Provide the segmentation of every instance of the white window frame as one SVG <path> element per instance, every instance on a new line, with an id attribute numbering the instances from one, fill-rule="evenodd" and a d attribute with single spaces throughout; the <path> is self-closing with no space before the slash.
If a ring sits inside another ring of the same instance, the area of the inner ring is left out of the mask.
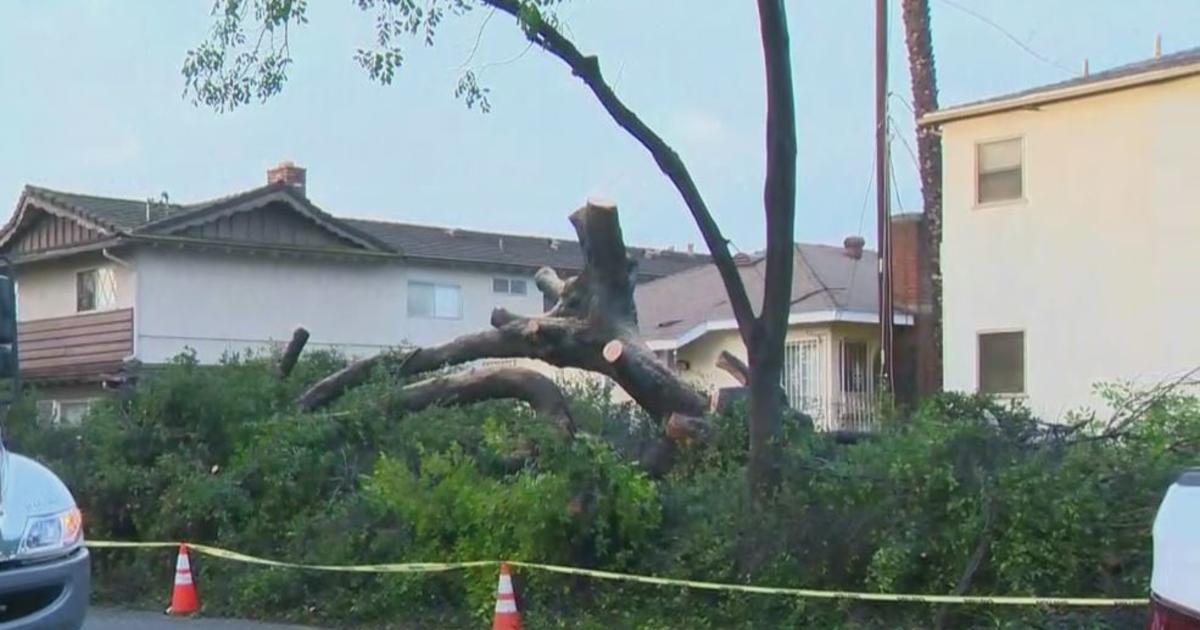
<path id="1" fill-rule="evenodd" d="M 419 280 L 410 280 L 407 285 L 406 306 L 406 313 L 409 318 L 420 319 L 459 320 L 463 318 L 463 293 L 460 285 L 452 283 L 438 282 Z M 412 303 L 412 292 L 414 287 L 430 287 L 433 291 L 433 299 L 430 314 L 419 314 L 413 312 Z M 456 311 L 453 315 L 438 314 L 437 305 L 437 291 L 439 289 L 452 289 L 457 295 L 457 306 Z"/>
<path id="2" fill-rule="evenodd" d="M 501 276 L 496 276 L 492 278 L 492 293 L 500 295 L 508 295 L 512 296 L 523 297 L 529 294 L 529 287 L 530 281 L 524 277 Z M 519 283 L 523 288 L 519 293 L 513 290 L 514 283 Z M 500 290 L 497 285 L 502 282 L 505 289 Z"/>
<path id="3" fill-rule="evenodd" d="M 972 203 L 974 209 L 982 209 L 1023 204 L 1027 202 L 1027 177 L 1028 165 L 1025 139 L 1023 135 L 1008 135 L 977 140 L 973 147 L 973 192 Z M 980 157 L 981 146 L 1015 141 L 1019 144 L 1020 166 L 1020 178 L 1021 194 L 1015 198 L 987 201 L 981 201 L 980 196 L 981 190 L 980 181 L 982 174 L 981 170 Z"/>
<path id="4" fill-rule="evenodd" d="M 975 337 L 974 361 L 975 381 L 975 391 L 980 394 L 1000 398 L 1022 399 L 1028 397 L 1028 369 L 1029 365 L 1028 344 L 1028 330 L 1021 328 L 997 328 L 977 331 Z M 1004 334 L 1012 333 L 1021 333 L 1021 354 L 1022 358 L 1021 371 L 1021 392 L 982 392 L 982 337 L 989 335 Z"/>
<path id="5" fill-rule="evenodd" d="M 782 377 L 782 384 L 788 396 L 789 405 L 796 410 L 806 413 L 816 419 L 822 419 L 827 398 L 825 343 L 825 337 L 805 337 L 787 340 L 785 346 L 784 367 Z M 805 359 L 810 360 L 809 370 L 800 370 L 800 363 Z M 798 377 L 793 381 L 790 377 L 796 371 Z M 793 357 L 797 360 L 793 366 Z"/>

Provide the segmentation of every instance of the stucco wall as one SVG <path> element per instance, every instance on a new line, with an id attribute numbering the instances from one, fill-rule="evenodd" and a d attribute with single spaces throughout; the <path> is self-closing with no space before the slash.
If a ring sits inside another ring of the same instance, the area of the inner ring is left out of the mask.
<path id="1" fill-rule="evenodd" d="M 76 315 L 76 273 L 83 270 L 106 266 L 114 270 L 116 285 L 116 303 L 114 308 L 128 308 L 133 305 L 135 292 L 135 274 L 130 270 L 105 258 L 99 253 L 88 253 L 68 258 L 23 265 L 18 269 L 18 316 L 21 321 Z"/>
<path id="2" fill-rule="evenodd" d="M 542 299 L 530 281 L 528 295 L 519 297 L 492 294 L 492 274 L 473 270 L 446 270 L 406 267 L 396 262 L 348 262 L 147 249 L 135 254 L 140 289 L 136 306 L 138 331 L 137 352 L 142 362 L 155 363 L 168 359 L 187 347 L 194 348 L 202 361 L 216 361 L 224 352 L 258 348 L 288 338 L 295 325 L 304 324 L 311 332 L 310 347 L 335 347 L 353 355 L 372 354 L 385 347 L 408 343 L 425 345 L 445 341 L 459 334 L 486 328 L 492 307 L 500 304 L 517 312 L 532 313 L 541 311 Z M 461 319 L 424 319 L 407 317 L 407 284 L 410 279 L 460 285 L 464 312 Z"/>
<path id="3" fill-rule="evenodd" d="M 944 359 L 946 388 L 973 392 L 977 383 L 976 335 L 982 331 L 1024 329 L 1026 391 L 1031 406 L 1049 420 L 1070 409 L 1100 402 L 1091 394 L 1093 382 L 1128 378 L 1146 383 L 1200 364 L 1200 335 L 1194 332 L 1200 308 L 1196 274 L 1200 266 L 1200 216 L 1195 186 L 1200 156 L 1200 79 L 1191 79 L 949 124 L 943 128 L 944 164 Z M 1024 137 L 1024 200 L 985 208 L 975 208 L 974 155 L 976 142 L 1015 136 Z"/>
<path id="4" fill-rule="evenodd" d="M 403 335 L 410 343 L 425 345 L 442 342 L 459 335 L 489 328 L 491 312 L 496 307 L 503 307 L 516 313 L 529 315 L 542 313 L 543 297 L 534 285 L 532 274 L 490 273 L 466 269 L 438 268 L 422 266 L 409 266 L 400 269 L 405 278 L 400 284 L 402 297 L 401 306 L 401 316 L 405 318 L 403 325 Z M 461 290 L 463 315 L 461 319 L 410 318 L 406 317 L 407 299 L 405 291 L 409 281 L 458 285 Z M 493 293 L 492 280 L 497 277 L 526 279 L 526 294 L 522 296 Z"/>

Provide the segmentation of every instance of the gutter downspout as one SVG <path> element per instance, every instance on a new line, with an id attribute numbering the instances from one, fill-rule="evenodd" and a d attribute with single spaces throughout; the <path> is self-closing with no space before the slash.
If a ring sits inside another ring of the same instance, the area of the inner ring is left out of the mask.
<path id="1" fill-rule="evenodd" d="M 115 263 L 129 270 L 133 279 L 134 301 L 132 331 L 132 353 L 122 359 L 122 363 L 128 363 L 137 359 L 139 346 L 139 310 L 136 304 L 138 298 L 137 283 L 137 275 L 135 267 L 129 262 L 110 253 L 109 248 L 102 248 L 100 253 L 102 257 Z"/>

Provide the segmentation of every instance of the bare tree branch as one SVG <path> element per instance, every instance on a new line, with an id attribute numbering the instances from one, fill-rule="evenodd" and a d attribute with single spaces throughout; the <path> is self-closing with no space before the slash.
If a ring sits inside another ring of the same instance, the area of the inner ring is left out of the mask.
<path id="1" fill-rule="evenodd" d="M 566 401 L 559 387 L 549 378 L 531 369 L 512 367 L 499 368 L 486 368 L 437 377 L 410 384 L 389 393 L 384 402 L 392 409 L 407 411 L 417 411 L 433 405 L 464 405 L 493 399 L 518 399 L 527 403 L 540 415 L 553 420 L 566 435 L 573 436 L 577 430 Z"/>

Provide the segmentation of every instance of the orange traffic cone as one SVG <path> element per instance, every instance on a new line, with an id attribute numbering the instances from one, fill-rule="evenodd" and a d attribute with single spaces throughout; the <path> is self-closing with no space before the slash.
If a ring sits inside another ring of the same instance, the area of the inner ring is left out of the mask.
<path id="1" fill-rule="evenodd" d="M 492 630 L 520 630 L 521 625 L 513 588 L 510 569 L 507 563 L 501 563 L 494 618 Z"/>
<path id="2" fill-rule="evenodd" d="M 177 559 L 173 591 L 170 607 L 166 610 L 166 614 L 180 616 L 193 614 L 199 610 L 199 602 L 191 570 L 187 544 L 180 544 Z"/>

